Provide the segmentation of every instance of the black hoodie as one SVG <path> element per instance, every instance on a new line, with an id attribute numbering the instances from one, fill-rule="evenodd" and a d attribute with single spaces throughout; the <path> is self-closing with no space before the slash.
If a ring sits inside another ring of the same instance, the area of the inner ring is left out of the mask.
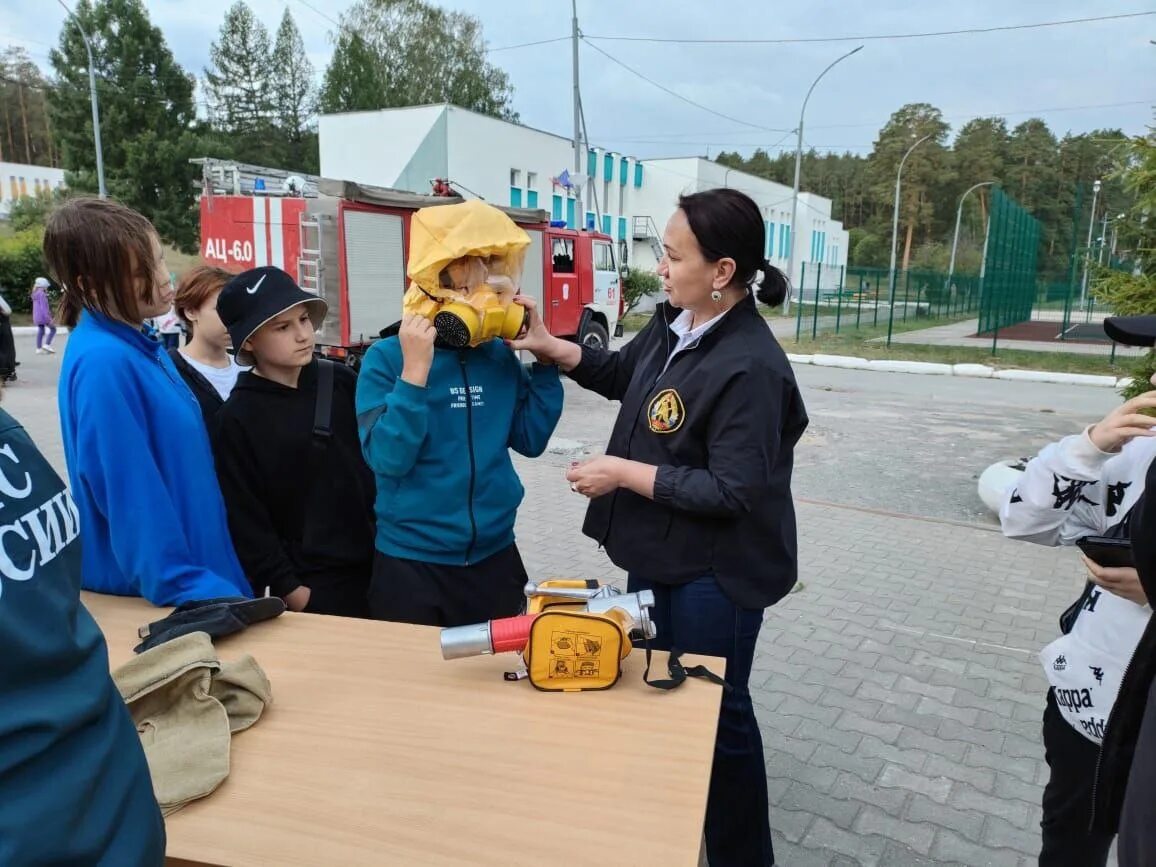
<path id="1" fill-rule="evenodd" d="M 284 597 L 302 584 L 314 590 L 308 610 L 330 614 L 322 600 L 334 596 L 355 596 L 364 602 L 374 551 L 374 477 L 362 458 L 354 405 L 356 375 L 346 366 L 335 365 L 330 438 L 320 447 L 313 435 L 319 364 L 333 364 L 315 360 L 301 372 L 298 388 L 290 388 L 251 373 L 242 373 L 228 401 L 216 415 L 213 438 L 218 473 L 235 549 L 255 592 L 260 596 L 268 586 L 272 595 Z"/>
<path id="2" fill-rule="evenodd" d="M 1109 717 L 1094 788 L 1094 827 L 1108 833 L 1120 830 L 1118 858 L 1121 867 L 1156 864 L 1156 694 L 1156 622 L 1155 618 L 1150 621 L 1135 650 Z M 1150 604 L 1156 601 L 1156 465 L 1155 461 L 1149 468 L 1145 482 L 1145 492 L 1134 507 L 1130 534 L 1137 572 Z"/>

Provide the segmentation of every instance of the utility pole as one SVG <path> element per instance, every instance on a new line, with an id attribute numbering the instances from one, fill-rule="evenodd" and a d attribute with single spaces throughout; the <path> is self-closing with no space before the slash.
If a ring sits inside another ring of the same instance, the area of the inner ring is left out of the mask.
<path id="1" fill-rule="evenodd" d="M 93 54 L 91 40 L 81 24 L 79 19 L 62 0 L 57 0 L 74 21 L 83 40 L 86 48 L 88 59 L 88 73 L 92 114 L 96 167 L 99 195 L 102 199 L 107 197 L 104 172 L 98 101 Z"/>
<path id="2" fill-rule="evenodd" d="M 585 216 L 580 178 L 583 174 L 580 93 L 579 64 L 579 42 L 580 34 L 577 13 L 577 0 L 572 0 L 572 42 L 573 64 L 573 104 L 574 126 L 573 142 L 574 150 L 574 176 L 572 180 L 575 191 L 575 228 L 585 228 Z"/>

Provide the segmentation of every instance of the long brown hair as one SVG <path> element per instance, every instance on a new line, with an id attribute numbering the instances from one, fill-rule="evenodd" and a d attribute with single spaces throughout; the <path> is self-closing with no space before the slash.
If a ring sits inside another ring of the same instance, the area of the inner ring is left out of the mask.
<path id="1" fill-rule="evenodd" d="M 141 323 L 141 303 L 150 299 L 154 290 L 154 258 L 153 239 L 157 236 L 154 227 L 143 215 L 113 200 L 82 197 L 69 200 L 53 212 L 47 222 L 43 245 L 44 256 L 50 273 L 63 290 L 59 316 L 65 326 L 75 326 L 83 309 L 89 309 L 129 324 Z"/>
<path id="2" fill-rule="evenodd" d="M 198 309 L 215 293 L 219 292 L 234 275 L 225 269 L 208 265 L 200 265 L 192 268 L 182 275 L 174 298 L 173 305 L 176 313 L 187 326 L 193 327 L 186 315 L 186 311 Z"/>

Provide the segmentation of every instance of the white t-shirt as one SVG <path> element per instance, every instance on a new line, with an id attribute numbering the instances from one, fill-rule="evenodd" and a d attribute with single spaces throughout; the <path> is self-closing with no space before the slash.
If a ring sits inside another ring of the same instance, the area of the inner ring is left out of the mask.
<path id="1" fill-rule="evenodd" d="M 239 374 L 249 369 L 239 365 L 231 355 L 228 367 L 220 368 L 202 363 L 182 353 L 184 360 L 194 369 L 204 376 L 219 394 L 222 400 L 227 400 L 237 381 Z"/>

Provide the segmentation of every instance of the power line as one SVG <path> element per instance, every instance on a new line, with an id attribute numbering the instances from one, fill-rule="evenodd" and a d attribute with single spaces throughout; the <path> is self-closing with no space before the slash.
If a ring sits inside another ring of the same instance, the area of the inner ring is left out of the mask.
<path id="1" fill-rule="evenodd" d="M 539 40 L 494 48 L 487 48 L 485 53 L 492 53 L 554 43 L 569 41 L 573 37 L 567 36 L 555 37 L 557 38 Z"/>
<path id="2" fill-rule="evenodd" d="M 641 36 L 584 36 L 584 38 L 605 41 L 692 44 L 787 44 L 820 43 L 875 40 L 895 40 L 1027 30 L 1096 22 L 1128 19 L 1156 15 L 1156 11 L 1146 11 L 1024 24 L 912 33 L 855 35 L 843 36 L 758 39 L 728 38 L 672 38 Z"/>
<path id="3" fill-rule="evenodd" d="M 1094 109 L 1156 104 L 1156 97 L 1146 99 L 1122 102 L 997 111 L 966 115 L 944 115 L 943 120 L 971 120 L 993 117 L 1000 118 L 1017 115 L 1050 113 Z M 600 138 L 627 143 L 636 143 L 716 146 L 757 147 L 761 145 L 756 141 L 693 141 L 671 137 L 692 136 L 698 133 L 667 133 L 648 136 L 633 134 L 621 136 L 615 134 L 599 136 Z M 867 123 L 824 125 L 812 125 L 808 129 L 880 128 L 888 121 Z M 816 147 L 842 147 L 851 148 L 870 147 L 874 145 L 812 145 Z M 751 134 L 744 130 L 729 130 L 719 135 L 744 135 Z"/>
<path id="4" fill-rule="evenodd" d="M 694 107 L 713 115 L 744 126 L 759 130 L 780 133 L 785 132 L 789 134 L 794 131 L 781 128 L 771 128 L 752 123 L 724 114 L 692 100 L 650 78 L 582 37 L 583 41 L 590 47 L 635 76 L 668 94 Z"/>
<path id="5" fill-rule="evenodd" d="M 485 53 L 492 53 L 566 41 L 572 37 L 566 36 L 559 37 L 485 49 Z M 340 31 L 345 31 L 356 36 L 350 28 L 320 10 L 306 0 L 296 0 L 301 4 L 332 24 Z"/>

